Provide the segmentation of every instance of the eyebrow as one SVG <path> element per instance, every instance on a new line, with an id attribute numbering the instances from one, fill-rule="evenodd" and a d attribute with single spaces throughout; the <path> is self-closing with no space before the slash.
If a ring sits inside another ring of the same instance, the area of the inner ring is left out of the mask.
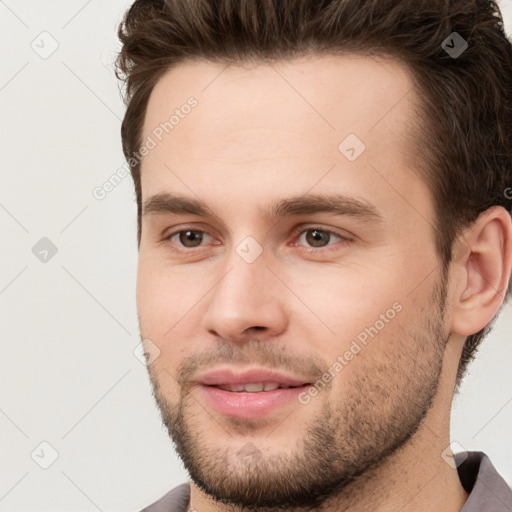
<path id="1" fill-rule="evenodd" d="M 349 216 L 365 222 L 384 222 L 384 217 L 375 206 L 362 199 L 341 194 L 317 194 L 287 198 L 265 205 L 267 206 L 259 211 L 266 217 L 273 220 L 286 217 L 318 213 L 328 213 L 338 216 Z M 208 216 L 220 220 L 204 201 L 193 198 L 189 198 L 178 194 L 160 193 L 150 197 L 144 203 L 142 216 L 165 214 L 190 214 L 200 216 Z"/>

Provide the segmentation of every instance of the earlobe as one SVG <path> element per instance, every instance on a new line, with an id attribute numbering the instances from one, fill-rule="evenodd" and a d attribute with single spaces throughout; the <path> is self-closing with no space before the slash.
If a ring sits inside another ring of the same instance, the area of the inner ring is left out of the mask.
<path id="1" fill-rule="evenodd" d="M 512 264 L 512 223 L 510 215 L 506 209 L 498 206 L 489 209 L 482 213 L 474 223 L 463 234 L 458 242 L 460 246 L 459 256 L 454 262 L 453 273 L 457 278 L 452 299 L 452 332 L 467 336 L 474 334 L 490 323 L 498 311 L 503 301 L 505 293 L 508 287 Z"/>

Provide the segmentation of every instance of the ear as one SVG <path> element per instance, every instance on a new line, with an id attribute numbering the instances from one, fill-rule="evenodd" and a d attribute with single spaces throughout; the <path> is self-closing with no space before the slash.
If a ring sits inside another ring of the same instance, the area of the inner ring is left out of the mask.
<path id="1" fill-rule="evenodd" d="M 452 265 L 452 274 L 455 280 L 451 302 L 452 307 L 451 326 L 451 332 L 467 336 L 477 333 L 491 322 L 501 306 L 508 286 L 512 264 L 512 221 L 509 212 L 501 206 L 496 206 L 482 212 L 475 222 L 463 232 L 457 241 L 455 249 L 455 255 Z"/>

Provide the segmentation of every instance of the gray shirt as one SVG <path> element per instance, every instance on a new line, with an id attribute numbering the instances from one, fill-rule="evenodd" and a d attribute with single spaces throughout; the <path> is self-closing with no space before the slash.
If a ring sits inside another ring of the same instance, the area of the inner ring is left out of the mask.
<path id="1" fill-rule="evenodd" d="M 481 452 L 467 452 L 467 458 L 460 463 L 457 468 L 461 484 L 469 495 L 467 500 L 460 512 L 512 512 L 512 492 L 510 488 L 496 470 L 486 455 Z M 190 498 L 190 483 L 184 483 L 171 490 L 156 502 L 141 511 L 142 512 L 187 512 Z M 459 454 L 454 457 L 457 464 L 462 460 L 461 456 L 466 454 Z"/>

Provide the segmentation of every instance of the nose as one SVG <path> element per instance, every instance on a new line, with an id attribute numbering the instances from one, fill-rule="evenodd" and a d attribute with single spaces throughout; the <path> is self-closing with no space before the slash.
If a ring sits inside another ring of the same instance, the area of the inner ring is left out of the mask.
<path id="1" fill-rule="evenodd" d="M 229 341 L 238 342 L 244 342 L 255 336 L 259 338 L 269 338 L 277 336 L 286 330 L 288 320 L 285 289 L 283 285 L 275 275 L 276 270 L 271 271 L 267 266 L 267 261 L 263 254 L 252 263 L 248 263 L 234 252 L 213 290 L 207 295 L 209 302 L 206 312 L 202 320 L 205 329 L 210 333 Z"/>

